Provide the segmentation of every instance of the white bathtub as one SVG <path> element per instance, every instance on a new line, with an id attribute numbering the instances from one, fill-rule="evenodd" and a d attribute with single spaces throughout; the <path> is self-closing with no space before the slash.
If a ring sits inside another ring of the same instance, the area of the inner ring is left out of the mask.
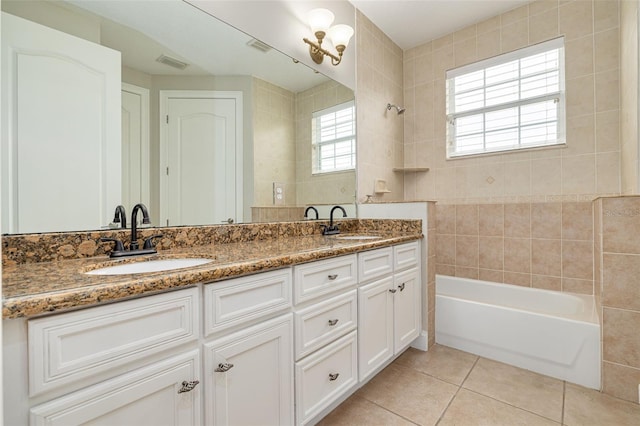
<path id="1" fill-rule="evenodd" d="M 594 296 L 589 296 L 563 293 L 447 276 L 436 275 L 436 343 L 451 347 L 594 389 L 600 389 L 600 329 Z"/>

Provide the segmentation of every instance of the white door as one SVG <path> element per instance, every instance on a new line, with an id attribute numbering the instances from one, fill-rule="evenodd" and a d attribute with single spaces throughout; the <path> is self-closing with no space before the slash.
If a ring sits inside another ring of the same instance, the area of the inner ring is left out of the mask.
<path id="1" fill-rule="evenodd" d="M 241 94 L 235 93 L 231 97 L 222 92 L 191 91 L 187 92 L 163 91 L 161 95 L 162 108 L 165 114 L 163 122 L 165 136 L 161 150 L 165 155 L 161 162 L 161 182 L 166 182 L 161 189 L 161 222 L 166 225 L 200 225 L 233 222 L 237 221 L 242 211 L 242 187 L 240 178 L 241 168 Z"/>
<path id="2" fill-rule="evenodd" d="M 420 277 L 419 269 L 415 268 L 399 273 L 394 276 L 394 287 L 396 291 L 394 294 L 394 353 L 396 353 L 411 343 L 420 334 L 421 326 L 421 312 L 420 308 L 421 304 Z"/>
<path id="3" fill-rule="evenodd" d="M 200 370 L 199 363 L 199 351 L 192 351 L 130 372 L 107 381 L 88 387 L 35 407 L 30 410 L 31 425 L 54 425 L 67 426 L 85 424 L 110 426 L 115 425 L 158 426 L 163 425 L 200 426 L 201 394 L 201 385 L 192 385 L 197 381 Z M 183 382 L 187 382 L 186 389 Z"/>
<path id="4" fill-rule="evenodd" d="M 205 345 L 205 425 L 232 425 L 236 426 L 249 425 L 293 425 L 293 365 L 292 314 L 287 314 L 254 327 L 243 330 Z"/>
<path id="5" fill-rule="evenodd" d="M 2 14 L 2 232 L 19 233 L 97 229 L 111 222 L 115 206 L 120 203 L 121 188 L 120 99 L 120 53 L 96 44 L 6 13 Z"/>
<path id="6" fill-rule="evenodd" d="M 359 381 L 364 380 L 386 361 L 393 356 L 393 295 L 390 291 L 393 283 L 393 278 L 389 276 L 362 287 L 358 289 L 359 304 L 358 309 L 358 329 L 359 345 L 358 349 L 359 363 Z"/>
<path id="7" fill-rule="evenodd" d="M 122 102 L 121 106 L 122 128 L 122 204 L 128 213 L 134 205 L 141 202 L 148 206 L 150 205 L 149 191 L 149 90 L 144 88 L 129 84 L 122 83 Z"/>

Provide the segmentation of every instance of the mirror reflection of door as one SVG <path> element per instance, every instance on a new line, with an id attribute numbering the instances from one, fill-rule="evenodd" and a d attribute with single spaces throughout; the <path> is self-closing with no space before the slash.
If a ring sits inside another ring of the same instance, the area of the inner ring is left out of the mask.
<path id="1" fill-rule="evenodd" d="M 161 131 L 161 195 L 160 199 L 161 221 L 162 225 L 198 225 L 236 222 L 242 213 L 242 166 L 237 160 L 241 156 L 242 132 L 242 92 L 196 91 L 161 91 L 160 97 Z"/>
<path id="2" fill-rule="evenodd" d="M 129 213 L 134 205 L 141 202 L 148 206 L 150 205 L 149 159 L 149 90 L 135 85 L 123 83 L 122 90 L 122 204 Z"/>

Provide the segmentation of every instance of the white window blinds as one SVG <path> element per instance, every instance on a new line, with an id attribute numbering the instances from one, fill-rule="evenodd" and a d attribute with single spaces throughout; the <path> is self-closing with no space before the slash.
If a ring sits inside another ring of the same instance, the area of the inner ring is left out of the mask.
<path id="1" fill-rule="evenodd" d="M 559 38 L 447 72 L 447 151 L 448 158 L 492 152 L 564 144 L 565 140 L 564 129 L 564 39 Z"/>
<path id="2" fill-rule="evenodd" d="M 312 161 L 314 174 L 354 169 L 356 162 L 355 154 L 356 150 L 356 142 L 355 109 L 354 100 L 319 111 L 314 112 L 312 118 Z"/>

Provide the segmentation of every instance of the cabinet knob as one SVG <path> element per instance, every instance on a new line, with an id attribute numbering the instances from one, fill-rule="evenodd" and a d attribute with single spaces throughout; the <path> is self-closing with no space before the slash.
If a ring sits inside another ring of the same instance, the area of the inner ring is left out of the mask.
<path id="1" fill-rule="evenodd" d="M 405 287 L 405 283 L 403 283 L 397 287 L 401 290 L 399 291 L 403 291 Z"/>
<path id="2" fill-rule="evenodd" d="M 339 378 L 339 373 L 329 373 L 329 381 L 333 381 L 337 380 L 338 376 Z"/>
<path id="3" fill-rule="evenodd" d="M 213 371 L 218 372 L 226 372 L 230 370 L 230 369 L 234 367 L 234 364 L 228 363 L 219 363 L 217 368 Z"/>
<path id="4" fill-rule="evenodd" d="M 339 319 L 335 319 L 331 320 L 332 319 L 328 320 L 328 324 L 331 326 L 335 326 L 338 323 Z"/>
<path id="5" fill-rule="evenodd" d="M 183 386 L 178 390 L 178 394 L 186 392 L 191 392 L 189 391 L 193 390 L 199 383 L 198 379 L 193 381 L 184 381 L 180 384 Z"/>
<path id="6" fill-rule="evenodd" d="M 397 291 L 396 289 L 389 289 L 389 292 L 394 293 L 398 292 Z"/>
<path id="7" fill-rule="evenodd" d="M 338 274 L 330 274 L 329 276 L 328 274 L 328 279 L 332 281 L 336 279 L 338 276 Z"/>

